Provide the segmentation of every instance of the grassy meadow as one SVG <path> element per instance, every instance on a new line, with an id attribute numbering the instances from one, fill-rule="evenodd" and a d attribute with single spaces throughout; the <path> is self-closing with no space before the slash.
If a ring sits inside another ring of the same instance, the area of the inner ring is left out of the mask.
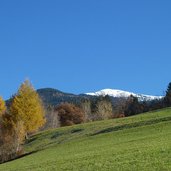
<path id="1" fill-rule="evenodd" d="M 171 171 L 171 108 L 161 110 L 138 115 L 132 117 L 100 121 L 56 129 L 38 133 L 30 138 L 25 145 L 25 151 L 29 154 L 23 157 L 0 165 L 0 171 L 143 171 Z"/>

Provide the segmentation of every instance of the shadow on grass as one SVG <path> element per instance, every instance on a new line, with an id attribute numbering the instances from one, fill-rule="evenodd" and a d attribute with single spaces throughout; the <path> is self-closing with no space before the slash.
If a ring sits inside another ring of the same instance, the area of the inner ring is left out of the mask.
<path id="1" fill-rule="evenodd" d="M 76 133 L 81 132 L 85 129 L 78 128 L 76 129 L 71 130 L 71 133 Z"/>
<path id="2" fill-rule="evenodd" d="M 143 126 L 155 124 L 166 121 L 171 121 L 171 117 L 165 117 L 167 118 L 162 118 L 154 119 L 147 121 L 142 121 L 134 123 L 121 125 L 113 127 L 110 127 L 97 132 L 93 134 L 90 135 L 93 136 L 101 134 L 108 133 L 116 131 L 118 131 L 126 129 L 134 128 Z"/>
<path id="3" fill-rule="evenodd" d="M 9 160 L 2 163 L 0 163 L 1 164 L 8 163 L 12 161 L 17 160 L 22 158 L 33 154 L 38 152 L 39 151 L 41 150 L 35 150 L 37 151 L 28 152 L 30 153 L 25 153 L 19 156 Z"/>
<path id="4" fill-rule="evenodd" d="M 51 137 L 51 139 L 55 139 L 63 135 L 63 133 L 59 132 L 55 132 Z"/>
<path id="5" fill-rule="evenodd" d="M 27 139 L 25 143 L 25 144 L 29 144 L 36 140 L 38 138 L 36 137 L 28 139 Z"/>

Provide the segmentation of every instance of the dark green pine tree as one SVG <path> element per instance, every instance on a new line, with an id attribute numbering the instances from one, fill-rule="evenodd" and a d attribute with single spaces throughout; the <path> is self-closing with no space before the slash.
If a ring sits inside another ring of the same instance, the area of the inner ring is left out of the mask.
<path id="1" fill-rule="evenodd" d="M 164 102 L 167 107 L 170 106 L 171 106 L 171 82 L 170 82 L 166 91 L 166 96 L 165 94 Z"/>
<path id="2" fill-rule="evenodd" d="M 126 117 L 127 116 L 130 116 L 135 115 L 141 113 L 145 112 L 144 111 L 144 105 L 138 101 L 138 98 L 133 96 L 132 94 L 128 99 L 127 102 L 124 113 Z"/>

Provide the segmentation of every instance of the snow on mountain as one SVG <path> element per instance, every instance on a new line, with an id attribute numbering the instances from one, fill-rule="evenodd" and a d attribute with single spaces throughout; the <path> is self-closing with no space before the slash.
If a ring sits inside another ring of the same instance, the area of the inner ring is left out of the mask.
<path id="1" fill-rule="evenodd" d="M 108 95 L 116 98 L 127 98 L 131 95 L 132 95 L 138 98 L 140 102 L 141 101 L 149 101 L 157 99 L 160 99 L 164 97 L 162 96 L 155 96 L 140 94 L 136 94 L 134 93 L 121 90 L 113 89 L 105 89 L 92 93 L 85 93 L 86 95 L 97 96 L 104 96 Z"/>

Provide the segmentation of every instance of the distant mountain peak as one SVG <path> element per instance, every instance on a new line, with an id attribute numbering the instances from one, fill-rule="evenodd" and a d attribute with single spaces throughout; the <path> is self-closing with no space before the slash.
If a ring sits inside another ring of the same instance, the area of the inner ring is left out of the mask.
<path id="1" fill-rule="evenodd" d="M 141 101 L 148 101 L 155 100 L 163 98 L 163 96 L 154 96 L 150 95 L 138 94 L 131 92 L 121 90 L 115 89 L 103 89 L 99 91 L 92 93 L 94 92 L 89 93 L 85 93 L 86 95 L 95 96 L 104 96 L 108 95 L 112 97 L 119 98 L 127 98 L 132 95 L 136 97 Z"/>

